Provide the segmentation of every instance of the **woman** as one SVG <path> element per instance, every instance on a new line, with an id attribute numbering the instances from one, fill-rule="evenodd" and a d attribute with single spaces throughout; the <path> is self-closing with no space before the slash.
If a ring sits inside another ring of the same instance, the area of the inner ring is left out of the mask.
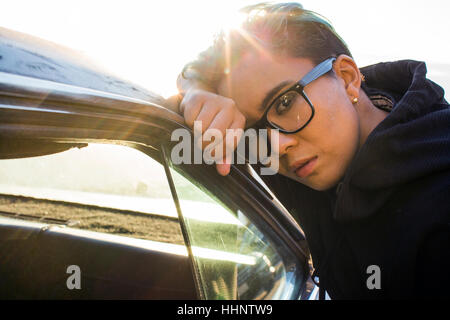
<path id="1" fill-rule="evenodd" d="M 299 222 L 305 232 L 322 292 L 326 289 L 332 298 L 396 298 L 449 296 L 450 264 L 450 111 L 442 88 L 426 78 L 425 63 L 408 60 L 379 64 L 359 69 L 345 43 L 323 17 L 304 9 L 297 3 L 261 4 L 244 8 L 247 17 L 240 28 L 221 35 L 212 46 L 201 54 L 197 60 L 187 65 L 178 79 L 178 87 L 183 97 L 180 108 L 188 125 L 193 126 L 194 121 L 202 121 L 203 132 L 210 129 L 220 129 L 225 135 L 226 129 L 269 128 L 271 134 L 278 134 L 279 173 L 274 176 L 263 176 L 269 186 Z M 230 164 L 216 164 L 219 174 L 228 175 Z"/>

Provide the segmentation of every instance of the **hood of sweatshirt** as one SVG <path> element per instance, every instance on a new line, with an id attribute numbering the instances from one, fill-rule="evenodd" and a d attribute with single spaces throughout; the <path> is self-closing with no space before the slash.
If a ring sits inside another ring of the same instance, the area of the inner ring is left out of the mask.
<path id="1" fill-rule="evenodd" d="M 450 109 L 444 98 L 444 90 L 426 77 L 427 70 L 424 62 L 408 60 L 394 62 L 381 63 L 362 68 L 361 71 L 365 78 L 363 89 L 369 96 L 384 97 L 393 102 L 392 112 L 371 132 L 363 146 L 359 149 L 340 184 L 335 205 L 334 218 L 339 221 L 350 221 L 368 217 L 376 213 L 397 189 L 417 179 L 450 169 Z"/>

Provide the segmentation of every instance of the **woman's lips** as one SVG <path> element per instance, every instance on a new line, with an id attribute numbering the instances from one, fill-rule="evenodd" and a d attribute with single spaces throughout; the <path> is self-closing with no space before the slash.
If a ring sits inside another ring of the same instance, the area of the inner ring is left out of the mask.
<path id="1" fill-rule="evenodd" d="M 313 171 L 318 157 L 316 156 L 312 158 L 303 163 L 301 166 L 296 169 L 295 168 L 295 173 L 298 177 L 303 178 L 305 178 L 310 175 Z"/>

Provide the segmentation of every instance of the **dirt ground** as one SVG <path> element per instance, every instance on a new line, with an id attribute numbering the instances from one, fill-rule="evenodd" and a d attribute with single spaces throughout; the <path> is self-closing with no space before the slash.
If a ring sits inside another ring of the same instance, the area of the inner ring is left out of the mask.
<path id="1" fill-rule="evenodd" d="M 67 224 L 69 227 L 124 236 L 176 244 L 184 244 L 183 238 L 179 224 L 178 219 L 140 213 L 96 207 L 70 203 L 36 199 L 18 196 L 0 195 L 0 215 L 7 217 L 52 224 Z"/>

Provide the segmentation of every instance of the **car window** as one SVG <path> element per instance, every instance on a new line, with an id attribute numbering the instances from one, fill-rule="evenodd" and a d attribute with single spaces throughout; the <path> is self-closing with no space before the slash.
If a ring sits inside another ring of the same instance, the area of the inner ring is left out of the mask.
<path id="1" fill-rule="evenodd" d="M 220 190 L 220 186 L 210 187 L 201 184 L 186 171 L 186 167 L 182 168 L 172 164 L 168 158 L 172 178 L 176 191 L 186 231 L 194 259 L 194 266 L 198 275 L 203 296 L 207 299 L 291 299 L 295 296 L 294 291 L 298 289 L 299 282 L 295 281 L 295 257 L 277 237 L 272 234 L 268 225 L 264 231 L 249 219 L 248 208 L 239 208 L 239 204 L 228 205 L 220 200 L 217 194 L 230 191 Z M 216 189 L 216 195 L 208 190 Z"/>
<path id="2" fill-rule="evenodd" d="M 158 162 L 140 151 L 126 146 L 102 144 L 91 144 L 81 149 L 76 148 L 56 154 L 29 158 L 0 160 L 0 216 L 64 225 L 75 228 L 142 239 L 178 244 L 184 244 L 176 210 L 163 166 Z"/>

